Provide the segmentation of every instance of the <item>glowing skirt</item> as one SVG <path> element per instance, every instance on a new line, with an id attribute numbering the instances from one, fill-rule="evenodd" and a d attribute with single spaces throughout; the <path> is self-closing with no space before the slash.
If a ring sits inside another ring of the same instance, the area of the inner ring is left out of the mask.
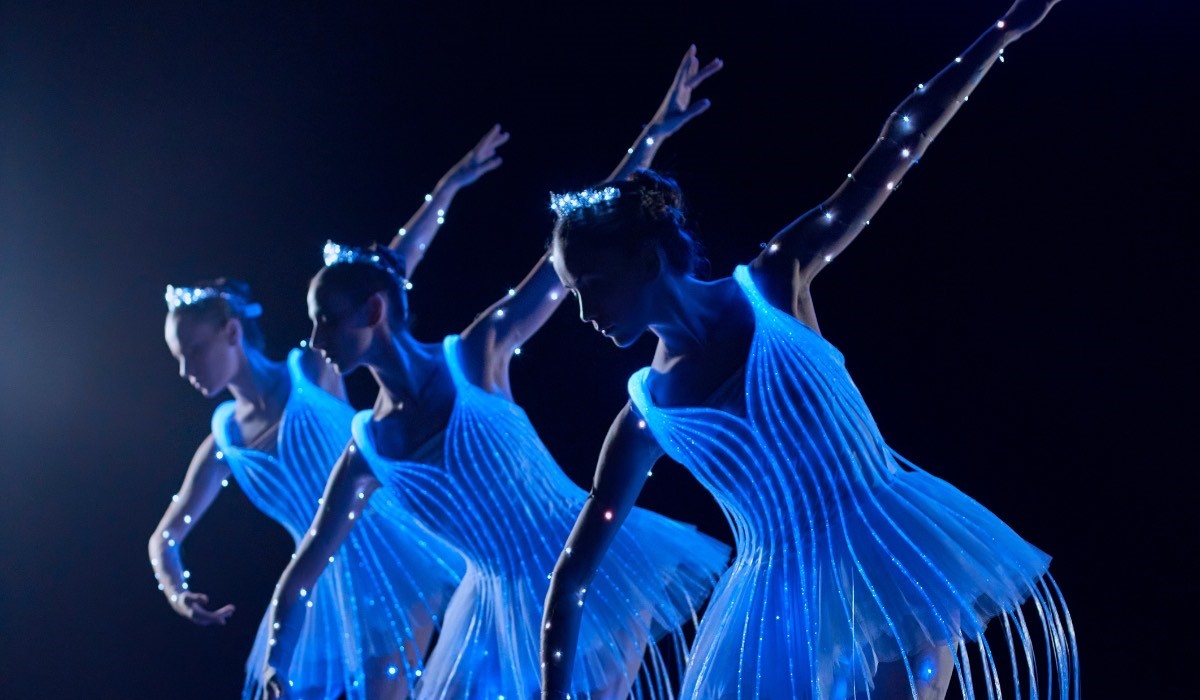
<path id="1" fill-rule="evenodd" d="M 289 698 L 334 700 L 343 694 L 351 699 L 364 697 L 367 672 L 408 681 L 410 689 L 421 675 L 422 651 L 407 648 L 418 629 L 435 626 L 459 579 L 461 557 L 414 523 L 399 523 L 372 509 L 370 503 L 337 554 L 305 597 L 301 629 L 289 667 L 283 672 L 292 685 Z M 257 700 L 262 690 L 260 680 L 269 637 L 268 615 L 264 615 L 246 666 L 245 700 Z M 372 501 L 387 499 L 385 491 L 376 491 Z"/>
<path id="2" fill-rule="evenodd" d="M 578 596 L 585 603 L 573 676 L 573 698 L 589 698 L 588 692 L 626 688 L 626 693 L 635 698 L 672 698 L 671 679 L 678 676 L 678 664 L 667 661 L 653 643 L 665 635 L 673 635 L 675 661 L 682 661 L 686 652 L 681 627 L 691 621 L 711 590 L 715 575 L 725 567 L 729 548 L 688 526 L 640 509 L 632 513 L 589 587 Z M 447 608 L 441 636 L 428 660 L 414 697 L 425 699 L 535 698 L 540 686 L 540 626 L 552 560 L 546 560 L 535 572 L 490 572 L 471 566 Z"/>
<path id="3" fill-rule="evenodd" d="M 946 482 L 922 471 L 901 471 L 890 482 L 848 497 L 798 542 L 786 543 L 782 532 L 739 554 L 719 583 L 698 631 L 680 698 L 844 698 L 868 693 L 878 664 L 903 659 L 911 690 L 929 680 L 934 668 L 922 655 L 944 644 L 956 648 L 959 683 L 986 688 L 988 697 L 1014 685 L 1036 689 L 1035 657 L 1048 659 L 1052 666 L 1040 683 L 1056 685 L 1059 697 L 1069 696 L 1074 637 L 1067 609 L 1047 571 L 1051 558 L 1023 540 L 994 514 Z M 998 617 L 1004 642 L 999 646 L 983 638 L 984 627 Z M 1013 677 L 1001 680 L 997 655 Z M 1021 606 L 1032 599 L 1033 621 Z M 1044 697 L 1054 697 L 1056 688 L 1045 687 Z M 965 641 L 980 658 L 971 661 Z"/>
<path id="4" fill-rule="evenodd" d="M 506 398 L 486 392 L 467 381 L 459 365 L 455 335 L 443 344 L 456 391 L 455 404 L 444 434 L 408 456 L 412 461 L 391 460 L 377 452 L 370 411 L 360 412 L 351 425 L 355 443 L 379 480 L 404 499 L 400 504 L 463 556 L 468 568 L 447 609 L 439 637 L 414 693 L 421 700 L 529 699 L 540 690 L 540 639 L 542 615 L 550 575 L 588 494 L 567 477 L 544 446 L 524 411 Z M 581 698 L 600 690 L 628 688 L 636 698 L 669 698 L 672 678 L 654 640 L 669 634 L 683 657 L 684 631 L 728 562 L 728 547 L 689 526 L 635 507 L 620 530 L 588 589 L 577 593 L 585 608 L 570 693 Z"/>
<path id="5" fill-rule="evenodd" d="M 908 692 L 880 688 L 876 694 L 916 696 L 937 678 L 936 649 L 954 648 L 957 678 L 965 697 L 998 697 L 1005 688 L 1043 697 L 1078 697 L 1078 672 L 1071 619 L 1048 571 L 1049 557 L 1022 539 L 995 515 L 949 484 L 916 468 L 889 449 L 845 367 L 841 353 L 813 330 L 767 301 L 759 292 L 748 268 L 739 266 L 734 274 L 754 313 L 755 330 L 745 366 L 745 414 L 701 406 L 656 407 L 648 388 L 649 370 L 640 370 L 628 383 L 633 404 L 666 453 L 687 466 L 714 495 L 729 516 L 737 545 L 737 558 L 720 581 L 698 631 L 681 693 L 683 698 L 840 698 L 870 694 L 881 662 L 897 661 Z"/>

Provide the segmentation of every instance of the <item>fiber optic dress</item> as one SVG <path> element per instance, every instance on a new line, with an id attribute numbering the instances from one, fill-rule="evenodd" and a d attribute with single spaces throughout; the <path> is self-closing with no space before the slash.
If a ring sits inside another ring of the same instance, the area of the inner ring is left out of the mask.
<path id="1" fill-rule="evenodd" d="M 337 698 L 344 689 L 349 699 L 363 698 L 364 660 L 394 655 L 412 640 L 413 628 L 435 621 L 460 578 L 461 559 L 411 520 L 398 517 L 395 508 L 380 513 L 373 498 L 312 591 L 307 592 L 301 630 L 289 668 L 284 671 L 299 697 Z M 278 430 L 276 455 L 242 447 L 232 401 L 221 403 L 212 416 L 212 430 L 217 446 L 242 490 L 257 508 L 284 526 L 298 546 L 316 512 L 330 471 L 348 442 L 354 409 L 313 382 L 301 367 L 302 350 L 293 349 L 286 360 L 292 386 Z M 248 663 L 243 698 L 257 698 L 267 640 L 269 615 L 263 617 Z M 400 660 L 397 669 L 413 681 L 421 672 Z"/>
<path id="2" fill-rule="evenodd" d="M 745 417 L 708 407 L 655 407 L 648 384 L 649 368 L 636 372 L 628 383 L 633 405 L 668 455 L 688 467 L 721 503 L 735 533 L 737 556 L 714 592 L 694 642 L 680 698 L 822 698 L 865 697 L 877 664 L 958 640 L 979 641 L 989 618 L 1001 619 L 994 642 L 957 647 L 956 669 L 966 697 L 1018 683 L 1027 696 L 1078 696 L 1078 671 L 1070 616 L 1048 571 L 1049 557 L 1019 537 L 995 515 L 946 482 L 918 469 L 889 449 L 844 367 L 842 355 L 816 332 L 767 301 L 756 288 L 748 268 L 740 266 L 733 275 L 753 309 L 755 329 L 745 369 Z M 909 684 L 933 676 L 933 665 L 928 661 L 908 665 Z M 1032 598 L 1034 616 L 1019 607 Z"/>
<path id="3" fill-rule="evenodd" d="M 457 396 L 446 429 L 401 462 L 381 456 L 376 449 L 371 411 L 359 412 L 353 423 L 354 440 L 380 480 L 409 498 L 405 504 L 435 532 L 463 552 L 468 570 L 447 609 L 439 637 L 414 694 L 418 699 L 529 699 L 540 689 L 539 633 L 549 576 L 586 497 L 553 460 L 520 406 L 469 383 L 459 365 L 456 335 L 444 341 L 444 352 Z M 669 633 L 682 645 L 679 625 L 691 619 L 727 562 L 729 548 L 687 526 L 651 512 L 635 508 L 589 588 L 579 594 L 588 598 L 572 685 L 572 698 L 625 682 L 634 685 L 633 697 L 658 698 L 671 696 L 664 660 L 650 643 L 651 658 L 639 674 L 645 644 Z M 642 549 L 640 542 L 653 542 L 653 547 Z"/>

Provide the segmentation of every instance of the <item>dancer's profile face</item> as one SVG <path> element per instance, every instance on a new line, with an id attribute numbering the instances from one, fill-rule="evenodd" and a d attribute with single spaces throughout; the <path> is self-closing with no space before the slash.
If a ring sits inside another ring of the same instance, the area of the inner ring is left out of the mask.
<path id="1" fill-rule="evenodd" d="M 356 304 L 345 294 L 325 284 L 318 277 L 310 286 L 307 299 L 310 320 L 314 323 L 309 344 L 341 373 L 348 373 L 360 365 L 370 345 L 373 327 L 369 322 L 368 303 Z"/>
<path id="2" fill-rule="evenodd" d="M 241 335 L 239 322 L 233 318 L 222 325 L 206 319 L 188 314 L 169 313 L 165 323 L 164 334 L 169 350 L 179 363 L 179 375 L 206 397 L 216 396 L 225 388 L 237 373 L 241 354 Z"/>
<path id="3" fill-rule="evenodd" d="M 649 313 L 652 307 L 650 285 L 658 269 L 656 249 L 649 245 L 632 255 L 616 246 L 608 246 L 596 243 L 589 237 L 571 237 L 567 242 L 556 236 L 553 246 L 553 265 L 563 285 L 578 301 L 581 321 L 591 324 L 596 330 L 620 347 L 629 347 L 647 330 Z"/>

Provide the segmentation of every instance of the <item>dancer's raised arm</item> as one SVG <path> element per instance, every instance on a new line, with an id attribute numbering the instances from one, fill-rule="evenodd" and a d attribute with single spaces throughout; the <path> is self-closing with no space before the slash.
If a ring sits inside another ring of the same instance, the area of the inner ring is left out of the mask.
<path id="1" fill-rule="evenodd" d="M 512 355 L 545 324 L 565 296 L 565 291 L 552 266 L 552 254 L 548 251 L 538 261 L 522 282 L 481 314 L 462 334 L 465 368 L 478 367 L 480 362 L 472 362 L 472 358 L 482 358 L 482 377 L 471 377 L 481 385 L 508 395 L 508 362 Z M 721 59 L 713 59 L 701 69 L 694 44 L 686 52 L 667 92 L 657 111 L 607 179 L 596 187 L 601 192 L 605 183 L 628 178 L 639 169 L 649 167 L 663 142 L 711 105 L 707 98 L 692 103 L 692 93 L 703 81 L 723 67 Z M 559 211 L 560 202 L 552 202 L 552 209 Z"/>
<path id="2" fill-rule="evenodd" d="M 411 277 L 444 220 L 447 211 L 457 192 L 501 165 L 503 159 L 495 154 L 497 149 L 509 140 L 509 134 L 502 131 L 500 125 L 496 123 L 472 149 L 440 178 L 433 191 L 427 195 L 424 202 L 390 242 L 389 247 L 400 255 L 405 262 L 404 277 Z"/>
<path id="3" fill-rule="evenodd" d="M 878 139 L 834 194 L 775 235 L 753 264 L 767 297 L 775 306 L 792 310 L 793 314 L 812 325 L 814 315 L 808 297 L 808 285 L 816 274 L 854 240 L 957 111 L 1007 46 L 1038 25 L 1058 0 L 1017 0 L 1001 20 L 994 23 L 965 51 L 929 81 L 918 85 L 914 92 L 901 102 L 888 118 Z"/>

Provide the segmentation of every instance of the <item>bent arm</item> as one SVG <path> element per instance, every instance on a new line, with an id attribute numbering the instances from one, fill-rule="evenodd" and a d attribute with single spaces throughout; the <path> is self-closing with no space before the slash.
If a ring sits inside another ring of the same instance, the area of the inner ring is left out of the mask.
<path id="1" fill-rule="evenodd" d="M 461 334 L 464 341 L 464 351 L 482 359 L 484 383 L 507 388 L 507 368 L 511 356 L 546 323 L 566 294 L 553 268 L 551 254 L 547 252 L 542 255 L 523 281 L 485 311 Z M 686 53 L 661 104 L 632 147 L 628 149 L 605 182 L 627 179 L 640 169 L 649 167 L 663 142 L 711 105 L 708 99 L 692 102 L 692 91 L 706 79 L 723 68 L 720 59 L 714 59 L 701 68 L 694 45 Z"/>
<path id="2" fill-rule="evenodd" d="M 148 553 L 159 587 L 175 610 L 183 616 L 193 620 L 195 612 L 187 600 L 188 574 L 181 561 L 180 547 L 192 528 L 209 508 L 221 490 L 223 481 L 231 474 L 228 466 L 218 458 L 214 437 L 210 434 L 200 444 L 191 461 L 179 491 L 174 496 L 148 542 Z"/>
<path id="3" fill-rule="evenodd" d="M 360 516 L 370 494 L 379 484 L 352 442 L 345 450 L 330 474 L 318 512 L 289 565 L 285 569 L 276 587 L 269 615 L 272 634 L 266 664 L 274 676 L 288 667 L 296 643 L 304 608 L 315 604 L 309 597 L 319 577 L 336 553 Z M 335 602 L 327 599 L 319 604 L 330 605 Z"/>
<path id="4" fill-rule="evenodd" d="M 1033 27 L 1057 0 L 1021 1 L 1012 7 L 1004 20 L 994 23 L 970 46 L 930 80 L 922 84 L 896 107 L 885 123 L 880 136 L 837 190 L 821 204 L 801 216 L 773 237 L 765 249 L 752 264 L 776 305 L 787 308 L 807 299 L 807 286 L 818 272 L 853 241 L 900 183 L 903 177 L 922 156 L 932 141 L 953 117 L 1007 46 Z M 1024 21 L 1022 13 L 1029 14 L 1031 4 L 1045 7 L 1035 21 Z M 783 290 L 792 296 L 785 299 Z"/>
<path id="5" fill-rule="evenodd" d="M 502 132 L 498 124 L 492 127 L 472 149 L 443 175 L 431 193 L 427 194 L 423 203 L 389 243 L 389 247 L 403 257 L 406 268 L 403 272 L 406 279 L 412 276 L 444 220 L 451 203 L 458 192 L 501 164 L 503 159 L 495 155 L 495 150 L 509 140 L 509 134 Z"/>
<path id="6" fill-rule="evenodd" d="M 555 566 L 545 604 L 542 626 L 541 656 L 543 676 L 543 698 L 561 698 L 571 690 L 570 683 L 587 588 L 623 522 L 630 512 L 653 464 L 663 453 L 645 429 L 644 424 L 627 404 L 614 420 L 603 445 L 592 488 Z"/>
<path id="7" fill-rule="evenodd" d="M 539 259 L 532 269 L 518 285 L 484 311 L 462 333 L 465 351 L 487 367 L 482 375 L 497 378 L 506 376 L 508 359 L 543 326 L 557 308 L 566 293 L 551 264 L 551 254 L 548 250 Z"/>

